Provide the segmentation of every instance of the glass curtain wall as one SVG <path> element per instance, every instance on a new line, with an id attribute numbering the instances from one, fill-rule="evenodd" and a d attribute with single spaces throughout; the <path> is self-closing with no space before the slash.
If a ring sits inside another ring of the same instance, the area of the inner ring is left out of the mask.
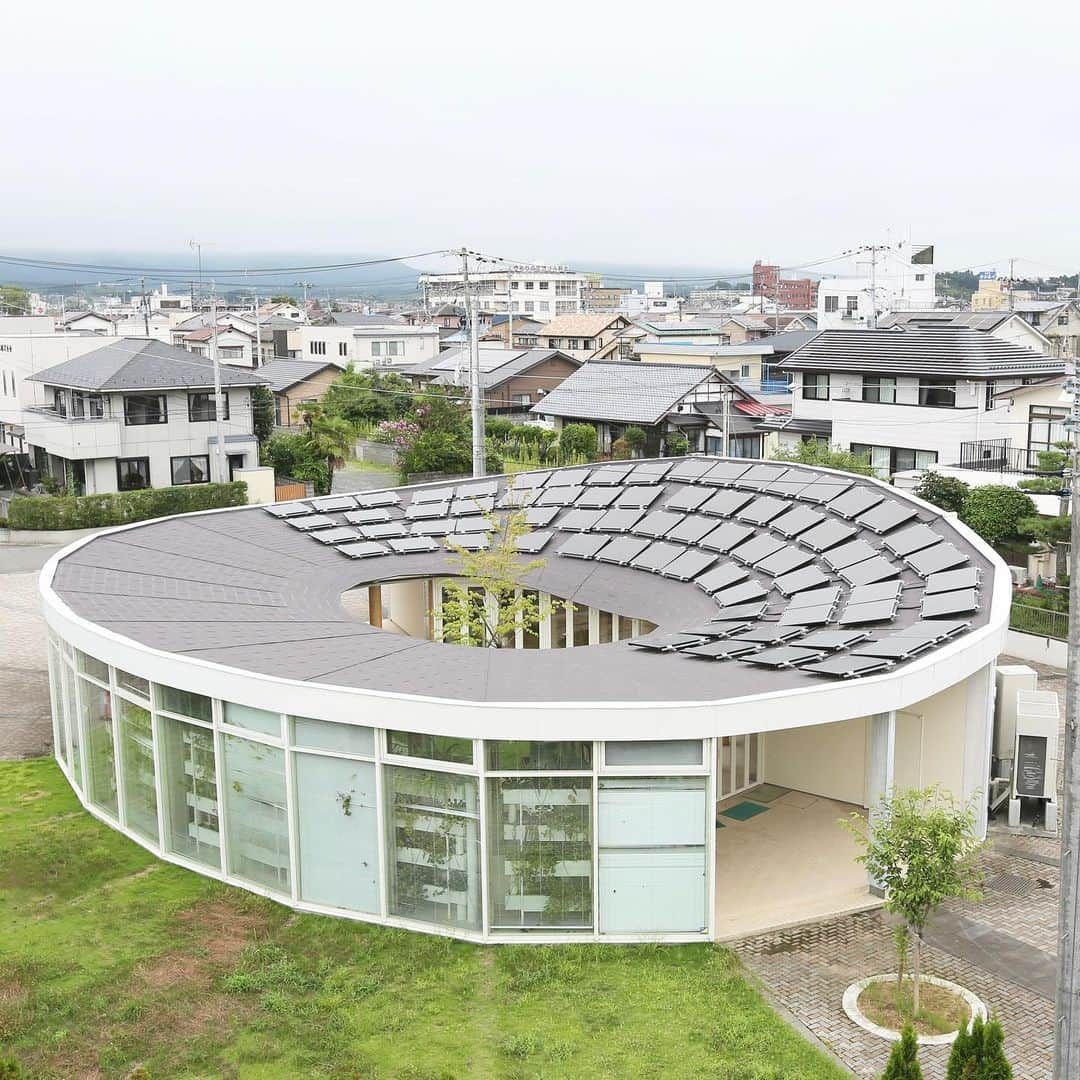
<path id="1" fill-rule="evenodd" d="M 216 869 L 221 869 L 220 820 L 218 798 L 216 754 L 212 729 L 165 715 L 159 715 L 158 730 L 161 742 L 162 784 L 165 842 L 170 851 Z"/>
<path id="2" fill-rule="evenodd" d="M 157 845 L 159 839 L 152 721 L 149 707 L 121 696 L 118 700 L 125 821 L 127 827 Z"/>
<path id="3" fill-rule="evenodd" d="M 286 790 L 284 751 L 276 747 L 231 735 L 222 735 L 224 754 L 223 787 L 226 816 L 229 872 L 241 878 L 279 891 L 290 891 L 290 850 Z"/>
<path id="4" fill-rule="evenodd" d="M 86 749 L 88 776 L 85 793 L 90 802 L 111 816 L 118 817 L 118 801 L 112 699 L 111 690 L 81 676 L 79 682 L 83 725 L 86 735 Z M 107 681 L 108 673 L 106 668 L 105 675 Z"/>

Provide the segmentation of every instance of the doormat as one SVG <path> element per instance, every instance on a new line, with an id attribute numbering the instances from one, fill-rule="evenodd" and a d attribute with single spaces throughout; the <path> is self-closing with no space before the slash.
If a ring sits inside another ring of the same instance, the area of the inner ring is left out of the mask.
<path id="1" fill-rule="evenodd" d="M 789 788 L 769 783 L 761 783 L 745 793 L 748 798 L 761 803 L 769 803 L 792 790 Z"/>
<path id="2" fill-rule="evenodd" d="M 720 811 L 723 815 L 738 821 L 745 821 L 759 814 L 767 811 L 769 807 L 752 802 L 746 801 L 742 801 L 727 809 Z"/>

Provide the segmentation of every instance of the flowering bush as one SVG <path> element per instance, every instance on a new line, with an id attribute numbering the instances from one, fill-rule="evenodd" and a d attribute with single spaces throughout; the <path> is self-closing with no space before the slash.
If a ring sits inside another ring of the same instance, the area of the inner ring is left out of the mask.
<path id="1" fill-rule="evenodd" d="M 400 456 L 406 452 L 419 435 L 421 430 L 419 425 L 407 419 L 385 420 L 378 424 L 371 438 L 376 442 L 392 445 Z"/>

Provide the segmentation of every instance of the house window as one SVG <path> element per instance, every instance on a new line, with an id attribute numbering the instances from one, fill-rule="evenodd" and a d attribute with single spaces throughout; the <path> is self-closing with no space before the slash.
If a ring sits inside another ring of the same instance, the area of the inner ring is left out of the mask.
<path id="1" fill-rule="evenodd" d="M 244 355 L 244 350 L 242 346 L 226 346 L 219 349 L 220 358 L 225 359 L 242 359 Z"/>
<path id="2" fill-rule="evenodd" d="M 880 476 L 889 476 L 898 472 L 927 468 L 938 461 L 938 452 L 908 448 L 881 446 L 856 443 L 850 443 L 850 450 L 853 454 L 868 457 L 875 472 Z"/>
<path id="3" fill-rule="evenodd" d="M 173 485 L 189 485 L 209 482 L 209 455 L 199 455 L 197 456 L 183 456 L 171 458 L 171 481 Z"/>
<path id="4" fill-rule="evenodd" d="M 828 400 L 830 395 L 829 373 L 808 373 L 804 375 L 802 395 L 805 400 Z"/>
<path id="5" fill-rule="evenodd" d="M 919 405 L 929 407 L 956 408 L 956 381 L 926 378 L 919 378 Z"/>
<path id="6" fill-rule="evenodd" d="M 214 394 L 210 392 L 188 393 L 188 410 L 190 422 L 199 422 L 212 421 L 216 419 L 216 412 L 214 398 Z M 230 417 L 229 400 L 227 392 L 222 391 L 224 406 L 222 419 L 227 421 Z"/>
<path id="7" fill-rule="evenodd" d="M 1057 319 L 1056 321 L 1058 326 L 1068 326 L 1069 322 L 1069 318 L 1068 314 L 1057 315 Z"/>
<path id="8" fill-rule="evenodd" d="M 545 312 L 545 313 L 550 311 L 550 302 L 546 301 L 538 302 L 538 306 L 537 310 L 540 312 Z"/>
<path id="9" fill-rule="evenodd" d="M 550 283 L 546 281 L 540 281 L 539 284 L 539 290 L 549 290 L 550 286 Z"/>
<path id="10" fill-rule="evenodd" d="M 535 283 L 531 281 L 527 281 L 523 284 L 525 284 L 525 290 L 534 290 Z M 542 284 L 541 287 L 545 287 Z"/>
<path id="11" fill-rule="evenodd" d="M 827 295 L 824 299 L 824 310 L 826 313 L 837 312 L 838 310 L 839 297 L 834 295 Z"/>
<path id="12" fill-rule="evenodd" d="M 578 349 L 580 346 L 579 339 L 573 338 L 567 338 L 567 348 L 574 350 Z"/>
<path id="13" fill-rule="evenodd" d="M 511 284 L 511 288 L 515 290 L 519 288 L 519 282 L 517 281 L 512 281 Z"/>
<path id="14" fill-rule="evenodd" d="M 118 490 L 124 491 L 150 488 L 150 470 L 148 457 L 137 457 L 117 459 L 117 474 Z"/>
<path id="15" fill-rule="evenodd" d="M 915 282 L 921 282 L 925 281 L 925 277 L 926 277 L 925 273 L 917 273 L 915 276 Z"/>
<path id="16" fill-rule="evenodd" d="M 1036 406 L 1029 407 L 1028 428 L 1028 449 L 1032 452 L 1054 449 L 1054 443 L 1066 439 L 1068 435 L 1063 426 L 1063 422 L 1068 415 L 1068 409 L 1063 407 Z"/>
<path id="17" fill-rule="evenodd" d="M 862 382 L 862 400 L 866 402 L 895 404 L 896 400 L 896 381 L 895 377 L 875 376 L 865 376 Z"/>
<path id="18" fill-rule="evenodd" d="M 134 426 L 168 423 L 167 401 L 165 395 L 138 394 L 138 395 L 124 395 L 124 405 L 125 425 Z"/>
<path id="19" fill-rule="evenodd" d="M 71 401 L 72 415 L 77 418 L 101 419 L 104 414 L 104 400 L 102 395 L 75 390 L 71 392 Z"/>
<path id="20" fill-rule="evenodd" d="M 60 417 L 67 417 L 67 401 L 65 392 L 62 389 L 54 388 L 53 393 L 53 406 L 54 410 Z"/>
<path id="21" fill-rule="evenodd" d="M 850 318 L 854 317 L 858 311 L 858 294 L 854 295 L 848 295 L 846 298 L 846 304 L 845 317 Z"/>
<path id="22" fill-rule="evenodd" d="M 530 406 L 532 403 L 532 399 L 530 393 L 525 393 L 521 394 L 517 394 L 513 395 L 513 401 L 515 405 L 524 406 Z"/>
<path id="23" fill-rule="evenodd" d="M 309 352 L 314 355 L 326 355 L 326 341 L 313 341 L 315 340 L 309 342 Z"/>
<path id="24" fill-rule="evenodd" d="M 524 311 L 527 313 L 533 313 L 535 306 L 535 301 L 525 301 L 524 304 Z M 515 303 L 515 310 L 517 306 Z"/>
<path id="25" fill-rule="evenodd" d="M 372 355 L 376 357 L 384 357 L 405 356 L 405 341 L 372 341 Z"/>
<path id="26" fill-rule="evenodd" d="M 347 342 L 338 342 L 338 353 L 340 357 L 346 357 L 348 353 L 348 346 Z"/>
<path id="27" fill-rule="evenodd" d="M 751 373 L 751 366 L 748 364 L 743 364 L 740 368 L 739 377 L 743 379 L 749 378 Z"/>
<path id="28" fill-rule="evenodd" d="M 560 281 L 556 283 L 555 292 L 557 296 L 577 296 L 577 282 L 573 281 Z"/>

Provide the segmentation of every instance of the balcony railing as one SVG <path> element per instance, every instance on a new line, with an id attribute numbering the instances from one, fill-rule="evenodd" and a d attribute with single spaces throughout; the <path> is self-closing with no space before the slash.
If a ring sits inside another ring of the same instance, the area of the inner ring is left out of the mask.
<path id="1" fill-rule="evenodd" d="M 1038 473 L 1038 451 L 1021 447 L 1013 447 L 1009 439 L 963 441 L 960 445 L 959 461 L 955 463 L 959 468 L 988 472 L 1007 473 Z"/>
<path id="2" fill-rule="evenodd" d="M 1012 603 L 1010 615 L 1010 629 L 1039 636 L 1063 640 L 1068 639 L 1069 613 L 1040 608 L 1020 603 Z"/>

